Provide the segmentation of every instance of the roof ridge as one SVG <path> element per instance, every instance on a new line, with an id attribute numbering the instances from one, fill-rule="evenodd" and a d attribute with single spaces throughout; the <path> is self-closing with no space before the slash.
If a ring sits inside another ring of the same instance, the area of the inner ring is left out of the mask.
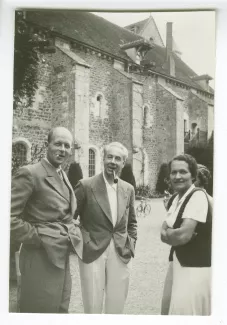
<path id="1" fill-rule="evenodd" d="M 149 18 L 151 18 L 153 21 L 158 32 L 160 38 L 164 48 L 165 46 L 165 45 L 160 33 L 154 18 L 151 14 Z"/>

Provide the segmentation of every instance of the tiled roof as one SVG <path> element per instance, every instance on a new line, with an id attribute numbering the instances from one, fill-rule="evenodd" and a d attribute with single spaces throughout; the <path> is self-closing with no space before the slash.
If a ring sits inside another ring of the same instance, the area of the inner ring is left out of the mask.
<path id="1" fill-rule="evenodd" d="M 127 55 L 120 45 L 136 41 L 142 39 L 142 37 L 131 32 L 108 21 L 103 18 L 88 12 L 72 10 L 28 10 L 26 16 L 27 20 L 36 24 L 47 28 L 62 35 L 86 44 L 123 59 L 131 60 Z M 175 61 L 176 78 L 181 80 L 196 88 L 203 90 L 201 86 L 189 77 L 196 76 L 196 73 L 191 69 L 176 55 L 174 55 Z M 156 66 L 150 70 L 153 70 L 168 75 L 167 71 L 163 66 L 165 62 L 166 54 L 165 48 L 155 45 L 153 49 L 149 50 L 145 58 L 155 62 Z M 141 25 L 145 23 L 146 20 L 139 22 Z"/>
<path id="2" fill-rule="evenodd" d="M 186 64 L 186 63 L 182 61 L 180 57 L 173 53 L 174 57 L 175 65 L 175 78 L 176 78 L 184 82 L 193 87 L 195 87 L 199 89 L 204 90 L 197 82 L 191 79 L 191 77 L 194 77 L 198 75 Z M 168 73 L 167 69 L 164 64 L 165 63 L 166 53 L 166 49 L 160 46 L 156 45 L 155 46 L 155 47 L 146 54 L 145 59 L 147 59 L 152 61 L 156 63 L 156 66 L 151 69 L 157 72 L 168 75 Z M 214 93 L 213 92 L 212 88 L 210 88 L 210 92 Z"/>
<path id="3" fill-rule="evenodd" d="M 27 12 L 26 18 L 34 23 L 48 28 L 63 35 L 97 48 L 119 57 L 126 59 L 129 59 L 124 50 L 120 49 L 120 45 L 142 39 L 142 37 L 129 32 L 125 29 L 114 24 L 98 16 L 88 12 L 69 10 L 38 10 L 34 11 L 31 10 Z"/>

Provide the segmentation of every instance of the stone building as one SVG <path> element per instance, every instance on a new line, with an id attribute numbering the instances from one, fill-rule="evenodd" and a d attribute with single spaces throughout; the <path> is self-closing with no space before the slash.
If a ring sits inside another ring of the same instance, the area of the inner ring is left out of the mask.
<path id="1" fill-rule="evenodd" d="M 137 184 L 149 185 L 155 188 L 158 173 L 161 163 L 166 162 L 175 155 L 184 151 L 189 145 L 200 146 L 205 145 L 213 130 L 213 91 L 209 86 L 209 75 L 199 76 L 182 61 L 172 37 L 172 23 L 167 23 L 167 39 L 165 47 L 152 16 L 142 22 L 123 28 L 91 13 L 75 11 L 26 11 L 25 16 L 35 34 L 49 31 L 55 48 L 55 53 L 45 53 L 40 61 L 39 76 L 39 86 L 33 106 L 28 108 L 19 107 L 14 111 L 13 132 L 13 145 L 19 148 L 22 159 L 30 158 L 32 145 L 37 144 L 42 145 L 50 128 L 61 125 L 70 129 L 74 137 L 73 159 L 79 162 L 82 168 L 84 177 L 91 176 L 101 171 L 102 165 L 102 146 L 111 141 L 120 141 L 129 149 L 129 160 L 132 164 Z"/>

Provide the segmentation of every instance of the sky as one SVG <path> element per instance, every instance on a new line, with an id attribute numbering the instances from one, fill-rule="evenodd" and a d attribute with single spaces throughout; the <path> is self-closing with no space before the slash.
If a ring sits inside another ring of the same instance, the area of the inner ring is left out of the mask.
<path id="1" fill-rule="evenodd" d="M 214 78 L 215 76 L 215 11 L 195 11 L 193 12 L 135 12 L 126 12 L 120 13 L 102 12 L 94 13 L 122 27 L 129 25 L 147 18 L 152 14 L 165 45 L 166 39 L 166 22 L 173 22 L 173 37 L 178 48 L 182 53 L 182 60 L 190 66 L 198 75 L 207 74 Z M 214 88 L 214 80 L 210 81 L 210 85 Z"/>

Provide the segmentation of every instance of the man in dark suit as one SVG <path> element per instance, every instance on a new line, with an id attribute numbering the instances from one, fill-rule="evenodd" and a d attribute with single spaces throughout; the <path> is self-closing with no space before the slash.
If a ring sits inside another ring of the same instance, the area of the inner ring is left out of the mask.
<path id="1" fill-rule="evenodd" d="M 71 250 L 75 252 L 82 258 L 82 238 L 80 230 L 73 218 L 76 208 L 76 199 L 71 186 L 64 171 L 61 169 L 61 165 L 68 157 L 71 153 L 72 139 L 71 133 L 66 129 L 62 127 L 58 127 L 51 130 L 48 137 L 47 157 L 36 164 L 25 166 L 19 169 L 12 181 L 11 210 L 11 235 L 14 240 L 22 243 L 20 254 L 21 288 L 20 312 L 25 313 L 67 313 L 69 305 L 71 292 L 71 279 L 69 265 L 69 254 Z"/>
<path id="2" fill-rule="evenodd" d="M 129 284 L 129 278 L 131 267 L 131 257 L 134 257 L 134 250 L 137 237 L 137 224 L 134 207 L 134 203 L 135 195 L 133 186 L 118 178 L 128 156 L 128 150 L 121 144 L 117 142 L 113 142 L 104 148 L 104 172 L 89 179 L 80 180 L 75 190 L 78 205 L 75 217 L 80 216 L 81 228 L 84 243 L 83 250 L 83 259 L 79 260 L 81 283 L 82 295 L 85 313 L 102 313 L 104 294 L 105 296 L 105 313 L 112 314 L 122 314 L 127 296 Z"/>

